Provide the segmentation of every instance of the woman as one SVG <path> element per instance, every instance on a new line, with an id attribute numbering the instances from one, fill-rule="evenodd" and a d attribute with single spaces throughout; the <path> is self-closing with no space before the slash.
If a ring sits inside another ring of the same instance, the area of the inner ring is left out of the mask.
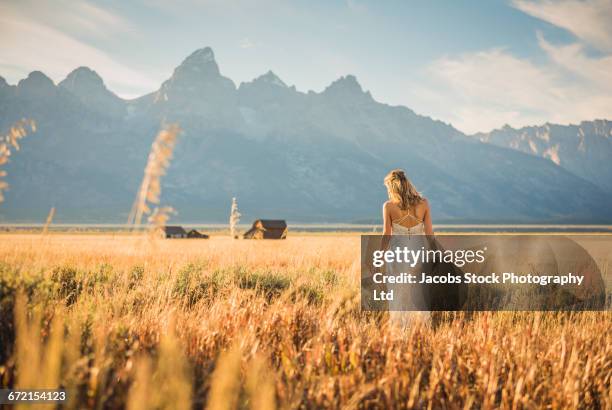
<path id="1" fill-rule="evenodd" d="M 390 199 L 383 204 L 383 214 L 384 228 L 383 235 L 403 235 L 420 234 L 433 235 L 433 231 L 430 210 L 428 201 L 420 194 L 406 176 L 403 170 L 397 169 L 392 171 L 385 177 L 384 182 Z"/>
<path id="2" fill-rule="evenodd" d="M 384 225 L 383 236 L 383 247 L 393 250 L 397 247 L 406 247 L 417 250 L 429 246 L 428 237 L 433 237 L 433 230 L 429 203 L 417 190 L 401 169 L 392 170 L 385 178 L 384 183 L 388 192 L 389 200 L 383 204 L 383 219 Z M 428 323 L 430 318 L 430 313 L 427 309 L 427 299 L 424 286 L 417 284 L 397 284 L 388 286 L 393 290 L 393 300 L 389 302 L 390 317 L 392 321 L 402 327 L 406 327 L 411 323 L 417 321 Z M 413 266 L 406 264 L 390 263 L 387 271 L 394 276 L 403 273 L 412 273 L 416 278 L 420 278 L 423 267 L 420 262 Z"/>

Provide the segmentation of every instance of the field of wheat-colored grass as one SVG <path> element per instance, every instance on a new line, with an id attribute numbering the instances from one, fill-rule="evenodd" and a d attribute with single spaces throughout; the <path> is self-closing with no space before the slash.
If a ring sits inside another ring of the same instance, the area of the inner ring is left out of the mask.
<path id="1" fill-rule="evenodd" d="M 514 313 L 436 314 L 432 326 L 417 325 L 403 330 L 390 326 L 385 315 L 359 312 L 359 235 L 290 236 L 286 241 L 247 241 L 218 236 L 208 240 L 153 240 L 130 235 L 1 234 L 0 247 L 0 386 L 66 388 L 70 398 L 65 408 L 189 409 L 270 408 L 612 408 L 612 316 L 611 312 L 555 313 Z"/>

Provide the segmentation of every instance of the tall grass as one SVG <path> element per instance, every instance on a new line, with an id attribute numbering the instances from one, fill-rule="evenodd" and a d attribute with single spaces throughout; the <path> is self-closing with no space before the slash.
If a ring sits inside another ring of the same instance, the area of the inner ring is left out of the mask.
<path id="1" fill-rule="evenodd" d="M 0 167 L 6 164 L 9 160 L 12 150 L 20 150 L 20 140 L 28 135 L 28 128 L 30 132 L 36 132 L 36 124 L 34 120 L 24 118 L 18 121 L 11 126 L 7 134 L 1 137 L 0 138 Z M 0 202 L 4 202 L 4 193 L 8 188 L 8 183 L 2 178 L 5 178 L 7 174 L 5 170 L 0 170 Z"/>
<path id="2" fill-rule="evenodd" d="M 55 207 L 52 207 L 49 212 L 42 230 L 42 234 L 45 235 L 48 233 L 49 228 L 51 225 L 53 221 L 53 219 L 55 215 Z"/>
<path id="3" fill-rule="evenodd" d="M 238 209 L 237 201 L 235 197 L 233 197 L 230 211 L 229 224 L 230 231 L 230 235 L 232 238 L 236 238 L 237 236 L 236 228 L 240 220 L 241 215 Z"/>
<path id="4" fill-rule="evenodd" d="M 135 225 L 140 225 L 144 215 L 150 215 L 149 222 L 153 224 L 165 224 L 170 214 L 175 211 L 170 207 L 166 207 L 151 209 L 151 206 L 156 206 L 160 204 L 161 188 L 161 179 L 166 173 L 171 161 L 177 138 L 181 130 L 178 124 L 168 124 L 163 126 L 162 130 L 157 135 L 152 145 L 144 172 L 144 176 L 140 187 L 128 218 L 128 224 Z"/>
<path id="5" fill-rule="evenodd" d="M 72 396 L 68 408 L 284 408 L 611 408 L 612 342 L 612 316 L 611 312 L 553 313 L 513 312 L 435 315 L 432 327 L 419 325 L 403 330 L 394 327 L 383 314 L 363 314 L 359 308 L 359 237 L 292 237 L 283 242 L 235 241 L 222 237 L 209 241 L 162 241 L 154 248 L 133 246 L 140 238 L 130 236 L 50 235 L 43 247 L 34 235 L 1 235 L 0 241 L 0 378 L 3 386 L 37 385 L 44 380 L 33 375 L 50 374 L 43 379 L 66 387 Z"/>

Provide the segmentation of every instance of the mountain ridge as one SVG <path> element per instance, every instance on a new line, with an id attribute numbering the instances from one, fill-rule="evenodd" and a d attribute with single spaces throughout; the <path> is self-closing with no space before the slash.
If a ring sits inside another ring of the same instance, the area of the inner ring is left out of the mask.
<path id="1" fill-rule="evenodd" d="M 392 106 L 376 101 L 352 75 L 342 76 L 321 92 L 301 92 L 283 82 L 272 70 L 238 86 L 230 79 L 222 75 L 211 48 L 202 48 L 189 55 L 157 90 L 133 100 L 124 100 L 110 92 L 96 72 L 82 66 L 57 85 L 41 73 L 28 76 L 25 93 L 18 93 L 19 85 L 0 88 L 0 129 L 5 130 L 15 118 L 32 117 L 39 123 L 39 133 L 27 137 L 22 149 L 6 167 L 11 188 L 0 214 L 5 221 L 42 220 L 52 205 L 57 208 L 59 221 L 124 222 L 140 181 L 150 145 L 162 121 L 177 121 L 183 129 L 168 175 L 163 178 L 162 201 L 180 210 L 177 220 L 224 221 L 232 196 L 237 196 L 245 218 L 280 217 L 302 222 L 351 222 L 377 219 L 386 194 L 381 180 L 389 169 L 402 167 L 431 200 L 435 221 L 541 222 L 546 221 L 612 222 L 611 212 L 606 206 L 612 195 L 597 184 L 549 161 L 516 149 L 480 141 L 481 136 L 467 136 L 449 124 L 423 116 L 404 106 Z"/>
<path id="2" fill-rule="evenodd" d="M 606 190 L 612 193 L 612 162 L 610 158 L 612 151 L 612 122 L 604 119 L 596 119 L 592 121 L 583 121 L 578 124 L 561 125 L 552 123 L 518 128 L 507 126 L 484 133 L 475 133 L 472 137 L 484 142 L 503 147 L 508 147 L 528 154 L 546 158 L 565 169 L 600 186 Z"/>

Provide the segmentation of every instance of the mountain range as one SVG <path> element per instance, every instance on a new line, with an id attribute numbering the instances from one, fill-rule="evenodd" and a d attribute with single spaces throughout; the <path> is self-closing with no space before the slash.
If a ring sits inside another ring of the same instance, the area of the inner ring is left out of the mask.
<path id="1" fill-rule="evenodd" d="M 382 203 L 387 198 L 382 179 L 390 169 L 401 167 L 430 201 L 435 222 L 558 223 L 612 223 L 612 122 L 603 120 L 584 122 L 577 126 L 547 125 L 518 129 L 508 128 L 467 136 L 449 124 L 420 115 L 403 106 L 392 106 L 376 101 L 351 74 L 340 78 L 321 92 L 303 92 L 287 85 L 271 71 L 238 86 L 222 74 L 209 47 L 189 55 L 157 91 L 132 100 L 121 99 L 106 87 L 102 78 L 90 68 L 78 67 L 57 85 L 42 72 L 34 71 L 16 85 L 10 85 L 0 76 L 0 131 L 4 132 L 22 116 L 36 120 L 38 131 L 26 137 L 5 168 L 10 189 L 0 207 L 0 220 L 15 222 L 42 222 L 51 207 L 57 208 L 57 222 L 125 222 L 140 183 L 151 144 L 163 122 L 178 122 L 182 129 L 170 168 L 162 181 L 162 203 L 178 209 L 177 221 L 226 222 L 232 197 L 236 196 L 245 221 L 254 218 L 284 218 L 294 222 L 378 222 Z"/>

